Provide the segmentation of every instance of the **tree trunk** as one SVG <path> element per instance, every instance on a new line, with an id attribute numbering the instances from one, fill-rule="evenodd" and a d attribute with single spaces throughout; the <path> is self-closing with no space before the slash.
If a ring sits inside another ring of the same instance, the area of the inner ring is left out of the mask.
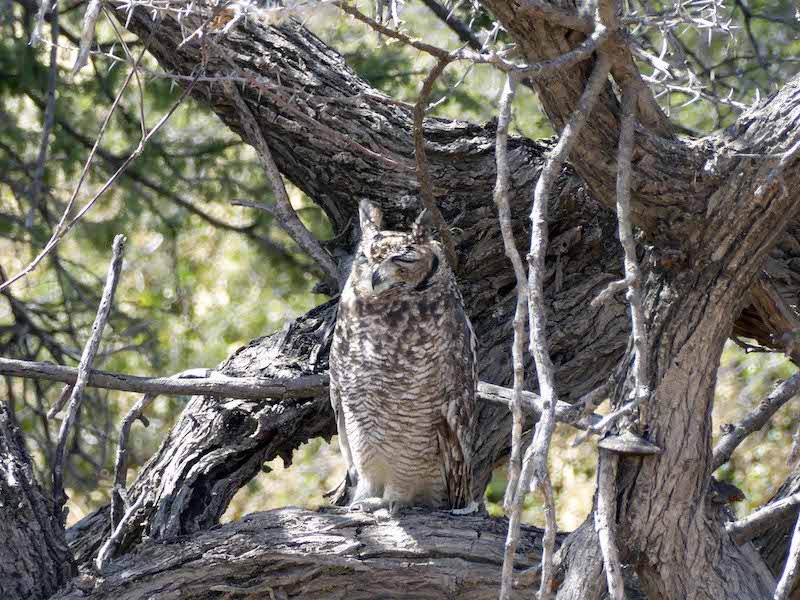
<path id="1" fill-rule="evenodd" d="M 53 505 L 35 479 L 31 462 L 13 415 L 5 401 L 0 401 L 0 538 L 3 542 L 0 546 L 0 597 L 6 600 L 38 600 L 48 598 L 72 575 L 72 559 L 64 535 L 64 529 L 60 519 L 53 512 Z"/>

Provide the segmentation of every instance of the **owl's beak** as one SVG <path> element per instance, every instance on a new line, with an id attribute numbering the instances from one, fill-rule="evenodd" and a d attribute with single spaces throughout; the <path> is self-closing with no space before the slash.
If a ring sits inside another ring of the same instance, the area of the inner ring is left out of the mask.
<path id="1" fill-rule="evenodd" d="M 379 268 L 372 272 L 371 280 L 372 290 L 375 294 L 379 293 L 389 286 L 381 285 L 385 283 L 385 280 L 381 274 Z"/>

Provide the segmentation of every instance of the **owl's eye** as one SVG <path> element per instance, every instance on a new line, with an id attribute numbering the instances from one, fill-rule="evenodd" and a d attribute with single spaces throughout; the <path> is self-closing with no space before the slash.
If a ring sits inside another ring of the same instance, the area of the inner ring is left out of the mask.
<path id="1" fill-rule="evenodd" d="M 401 255 L 391 257 L 391 260 L 396 263 L 409 264 L 417 262 L 418 258 L 415 253 L 408 252 Z"/>

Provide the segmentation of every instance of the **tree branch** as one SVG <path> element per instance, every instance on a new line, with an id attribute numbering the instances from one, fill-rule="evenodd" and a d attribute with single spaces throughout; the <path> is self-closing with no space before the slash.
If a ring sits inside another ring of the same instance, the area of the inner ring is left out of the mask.
<path id="1" fill-rule="evenodd" d="M 272 188 L 275 204 L 270 211 L 284 230 L 317 264 L 333 284 L 339 285 L 339 274 L 336 264 L 328 253 L 324 250 L 319 242 L 305 226 L 294 211 L 289 198 L 281 175 L 266 141 L 250 109 L 239 93 L 234 83 L 228 81 L 223 83 L 226 92 L 238 109 L 242 125 L 249 141 L 255 149 Z"/>
<path id="2" fill-rule="evenodd" d="M 112 258 L 97 314 L 91 329 L 91 333 L 84 349 L 77 372 L 76 380 L 73 386 L 66 415 L 61 425 L 53 466 L 53 500 L 56 514 L 60 513 L 67 499 L 63 484 L 63 471 L 66 454 L 66 447 L 67 439 L 81 403 L 84 390 L 87 384 L 92 363 L 99 347 L 100 339 L 110 313 L 114 295 L 121 271 L 124 251 L 125 237 L 118 234 L 114 239 L 112 250 Z"/>
<path id="3" fill-rule="evenodd" d="M 734 451 L 750 434 L 761 429 L 780 408 L 800 392 L 800 371 L 775 388 L 771 394 L 761 401 L 759 405 L 747 415 L 735 426 L 727 425 L 724 433 L 713 450 L 712 471 L 717 469 L 729 460 Z"/>

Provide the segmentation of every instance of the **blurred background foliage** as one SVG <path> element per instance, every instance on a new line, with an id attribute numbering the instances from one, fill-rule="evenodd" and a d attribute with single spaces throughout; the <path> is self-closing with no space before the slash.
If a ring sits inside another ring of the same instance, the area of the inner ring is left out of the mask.
<path id="1" fill-rule="evenodd" d="M 97 308 L 114 235 L 122 233 L 128 237 L 123 274 L 95 367 L 131 374 L 169 375 L 191 367 L 214 367 L 248 340 L 272 332 L 325 299 L 311 292 L 319 273 L 265 213 L 229 205 L 234 198 L 270 203 L 272 194 L 252 151 L 199 102 L 185 101 L 135 162 L 36 270 L 0 295 L 0 355 L 76 366 Z M 126 51 L 138 56 L 142 43 L 104 15 L 89 64 L 74 78 L 70 76 L 86 0 L 61 0 L 42 28 L 43 43 L 31 45 L 38 5 L 31 0 L 7 0 L 0 5 L 0 277 L 11 277 L 31 262 L 44 245 L 68 203 L 104 119 L 127 74 Z M 628 13 L 646 17 L 644 23 L 631 28 L 638 39 L 640 67 L 682 133 L 705 134 L 725 126 L 759 97 L 773 92 L 798 71 L 800 25 L 789 0 L 720 2 L 707 27 L 680 22 L 673 2 L 628 1 Z M 108 501 L 118 425 L 137 395 L 89 389 L 86 394 L 66 469 L 71 524 Z M 383 38 L 327 6 L 305 14 L 306 25 L 345 56 L 349 64 L 369 82 L 398 99 L 414 103 L 421 81 L 433 66 L 430 58 Z M 147 54 L 143 57 L 141 80 L 131 82 L 112 117 L 75 203 L 83 207 L 140 142 L 142 113 L 151 127 L 176 101 L 181 91 Z M 225 517 L 232 520 L 252 511 L 292 504 L 314 507 L 323 504 L 322 492 L 336 485 L 344 473 L 336 443 L 314 440 L 296 452 L 290 469 L 278 458 L 236 496 Z M 738 507 L 740 513 L 766 501 L 786 475 L 796 411 L 790 406 L 743 446 L 718 476 L 743 488 L 749 500 Z M 777 354 L 749 354 L 730 344 L 722 360 L 714 423 L 735 422 L 795 368 Z M 503 77 L 488 66 L 451 65 L 435 87 L 431 115 L 479 122 L 494 118 Z M 571 448 L 572 432 L 559 429 L 552 458 L 560 528 L 574 529 L 588 512 L 594 487 L 595 448 L 591 442 Z M 63 386 L 5 378 L 0 385 L 27 434 L 27 441 L 45 486 L 61 417 L 48 422 L 45 416 Z M 148 411 L 150 428 L 133 427 L 129 480 L 155 449 L 187 399 L 160 397 Z M 402 5 L 403 30 L 434 44 L 455 49 L 464 42 L 429 10 L 433 0 Z M 513 132 L 536 139 L 554 134 L 531 90 L 524 88 L 517 94 Z M 509 40 L 480 7 L 462 2 L 452 11 L 487 48 L 508 49 Z M 293 204 L 308 227 L 322 240 L 333 235 L 324 216 L 311 200 L 289 185 Z M 499 514 L 505 478 L 500 468 L 487 493 L 491 514 Z M 530 498 L 525 517 L 529 523 L 544 523 L 539 499 Z"/>

